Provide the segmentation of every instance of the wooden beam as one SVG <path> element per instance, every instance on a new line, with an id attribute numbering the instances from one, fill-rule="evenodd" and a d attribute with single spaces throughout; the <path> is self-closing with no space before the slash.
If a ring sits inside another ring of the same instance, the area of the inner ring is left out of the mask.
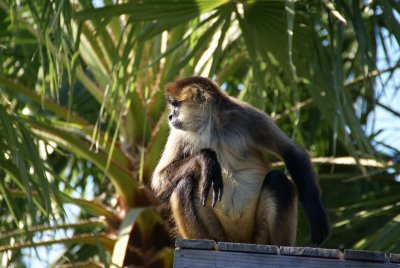
<path id="1" fill-rule="evenodd" d="M 391 253 L 389 258 L 384 252 L 365 251 L 357 250 L 345 250 L 343 254 L 339 249 L 329 249 L 305 247 L 280 247 L 268 245 L 245 244 L 237 243 L 221 242 L 217 243 L 211 240 L 177 240 L 176 245 L 174 265 L 175 268 L 190 267 L 225 267 L 234 267 L 238 268 L 247 267 L 251 268 L 266 267 L 278 268 L 279 267 L 287 268 L 292 267 L 307 267 L 312 268 L 323 267 L 332 268 L 336 267 L 343 268 L 391 268 L 400 267 L 400 254 Z"/>

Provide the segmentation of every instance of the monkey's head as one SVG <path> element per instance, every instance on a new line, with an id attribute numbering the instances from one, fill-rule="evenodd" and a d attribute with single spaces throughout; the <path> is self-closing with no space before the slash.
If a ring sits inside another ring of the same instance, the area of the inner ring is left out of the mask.
<path id="1" fill-rule="evenodd" d="M 207 78 L 195 76 L 169 83 L 166 86 L 166 98 L 171 110 L 171 112 L 168 118 L 170 126 L 174 128 L 189 131 L 196 131 L 210 120 L 215 107 L 221 96 L 223 94 L 216 83 Z"/>

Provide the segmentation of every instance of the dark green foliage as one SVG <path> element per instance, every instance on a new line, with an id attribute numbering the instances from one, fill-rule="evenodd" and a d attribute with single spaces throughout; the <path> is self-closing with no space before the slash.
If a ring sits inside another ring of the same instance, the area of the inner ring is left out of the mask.
<path id="1" fill-rule="evenodd" d="M 194 0 L 172 1 L 104 1 L 104 6 L 95 1 L 10 1 L 0 1 L 0 223 L 0 258 L 11 252 L 10 259 L 0 265 L 22 266 L 22 248 L 33 248 L 39 244 L 66 244 L 65 258 L 55 259 L 56 264 L 73 263 L 78 266 L 89 259 L 93 265 L 108 264 L 113 260 L 117 266 L 133 264 L 171 267 L 171 242 L 162 226 L 154 198 L 147 186 L 168 134 L 163 92 L 163 86 L 169 81 L 196 74 L 210 77 L 220 82 L 223 89 L 231 95 L 247 101 L 271 115 L 282 129 L 312 155 L 319 178 L 325 203 L 332 222 L 332 236 L 323 246 L 335 248 L 353 248 L 400 251 L 398 239 L 400 233 L 399 184 L 394 178 L 399 167 L 399 149 L 377 139 L 386 129 L 371 129 L 376 108 L 381 108 L 392 114 L 394 124 L 399 122 L 398 105 L 384 102 L 382 96 L 393 93 L 398 99 L 399 47 L 399 8 L 396 0 L 368 1 L 254 1 Z M 300 213 L 298 245 L 309 245 L 308 230 L 304 215 Z M 129 226 L 129 239 L 117 238 L 113 234 L 121 234 L 120 226 Z M 120 258 L 112 250 L 116 243 L 130 257 Z M 63 213 L 73 205 L 76 216 Z M 67 235 L 55 235 L 56 231 L 68 229 Z M 128 213 L 139 213 L 129 221 Z"/>

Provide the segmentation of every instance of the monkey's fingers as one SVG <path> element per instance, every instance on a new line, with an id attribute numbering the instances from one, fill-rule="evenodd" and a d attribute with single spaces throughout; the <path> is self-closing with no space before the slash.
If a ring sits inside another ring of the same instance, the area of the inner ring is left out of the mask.
<path id="1" fill-rule="evenodd" d="M 208 191 L 204 191 L 206 192 L 202 193 L 201 198 L 201 203 L 203 207 L 205 207 L 207 199 L 208 199 Z"/>
<path id="2" fill-rule="evenodd" d="M 204 208 L 205 206 L 206 200 L 205 202 L 206 198 L 202 197 L 201 199 L 201 203 Z"/>
<path id="3" fill-rule="evenodd" d="M 202 188 L 200 193 L 201 199 L 201 203 L 203 207 L 205 207 L 207 199 L 208 199 L 208 195 L 211 187 L 211 181 L 209 180 L 207 180 L 203 183 Z"/>
<path id="4" fill-rule="evenodd" d="M 221 200 L 222 194 L 222 190 L 221 188 L 213 192 L 213 198 L 212 207 L 215 207 L 217 201 L 220 202 Z"/>
<path id="5" fill-rule="evenodd" d="M 214 181 L 213 184 L 213 198 L 212 207 L 214 207 L 215 206 L 217 201 L 220 202 L 222 197 L 223 186 L 222 177 L 221 180 Z"/>
<path id="6" fill-rule="evenodd" d="M 303 201 L 303 205 L 305 209 L 306 215 L 310 224 L 311 230 L 311 242 L 318 245 L 322 243 L 329 235 L 330 229 L 329 222 L 327 216 L 319 199 L 310 198 Z"/>
<path id="7" fill-rule="evenodd" d="M 215 207 L 218 197 L 218 192 L 214 191 L 216 190 L 214 188 L 213 196 L 212 207 Z"/>
<path id="8" fill-rule="evenodd" d="M 219 192 L 218 199 L 219 203 L 221 201 L 223 190 L 223 188 L 221 188 Z"/>

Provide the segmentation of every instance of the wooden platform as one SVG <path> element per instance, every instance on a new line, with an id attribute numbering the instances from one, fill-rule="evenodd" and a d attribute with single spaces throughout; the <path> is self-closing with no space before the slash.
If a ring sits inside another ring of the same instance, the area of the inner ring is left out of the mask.
<path id="1" fill-rule="evenodd" d="M 175 246 L 176 246 L 174 263 L 174 268 L 193 267 L 219 267 L 223 268 L 228 267 L 258 267 L 325 267 L 329 268 L 336 267 L 356 268 L 385 267 L 400 267 L 400 254 L 391 253 L 388 255 L 382 252 L 351 250 L 345 250 L 342 252 L 336 249 L 330 249 L 303 247 L 281 247 L 266 245 L 245 244 L 221 242 L 217 243 L 212 240 L 177 240 Z"/>

